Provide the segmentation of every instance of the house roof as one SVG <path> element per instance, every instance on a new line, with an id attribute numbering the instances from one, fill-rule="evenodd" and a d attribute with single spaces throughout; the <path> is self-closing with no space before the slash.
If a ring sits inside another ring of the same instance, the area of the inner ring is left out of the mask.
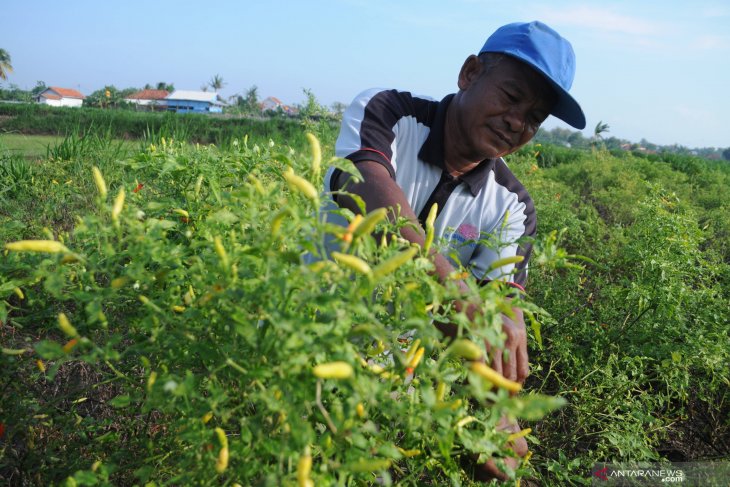
<path id="1" fill-rule="evenodd" d="M 199 101 L 206 102 L 215 103 L 217 98 L 217 93 L 213 92 L 194 91 L 186 90 L 176 90 L 165 98 L 171 100 Z"/>
<path id="2" fill-rule="evenodd" d="M 54 100 L 60 100 L 62 97 L 58 95 L 51 93 L 41 93 L 40 96 L 42 96 L 44 98 Z"/>
<path id="3" fill-rule="evenodd" d="M 283 102 L 279 99 L 275 97 L 272 96 L 265 98 L 264 102 L 269 101 L 271 101 L 278 105 L 283 105 Z"/>
<path id="4" fill-rule="evenodd" d="M 170 93 L 165 90 L 145 89 L 134 93 L 126 97 L 126 99 L 145 100 L 158 100 L 165 99 Z"/>
<path id="5" fill-rule="evenodd" d="M 47 92 L 50 90 L 61 97 L 68 98 L 72 98 L 83 99 L 86 97 L 77 90 L 57 87 L 51 86 L 46 89 L 41 95 L 47 98 L 58 99 L 56 98 L 49 97 Z"/>

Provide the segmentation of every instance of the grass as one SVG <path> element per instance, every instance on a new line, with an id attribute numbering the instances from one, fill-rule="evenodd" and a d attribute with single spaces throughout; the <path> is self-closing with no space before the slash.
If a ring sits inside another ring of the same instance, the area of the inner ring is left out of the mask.
<path id="1" fill-rule="evenodd" d="M 49 146 L 53 147 L 62 141 L 63 137 L 58 136 L 44 135 L 5 134 L 4 134 L 0 135 L 0 150 L 8 151 L 13 154 L 18 154 L 23 156 L 24 158 L 33 160 L 45 157 Z"/>

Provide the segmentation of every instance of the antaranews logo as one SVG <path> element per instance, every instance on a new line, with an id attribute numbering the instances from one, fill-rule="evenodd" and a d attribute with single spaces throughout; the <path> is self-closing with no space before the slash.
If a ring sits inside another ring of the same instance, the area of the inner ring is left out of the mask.
<path id="1" fill-rule="evenodd" d="M 603 467 L 602 469 L 593 471 L 593 476 L 594 476 L 601 480 L 606 481 L 608 480 L 608 467 Z"/>
<path id="2" fill-rule="evenodd" d="M 668 483 L 676 483 L 685 482 L 687 478 L 686 472 L 680 468 L 668 467 L 664 465 L 648 464 L 598 464 L 593 467 L 591 476 L 594 485 L 603 485 L 604 481 L 608 485 L 662 485 Z"/>

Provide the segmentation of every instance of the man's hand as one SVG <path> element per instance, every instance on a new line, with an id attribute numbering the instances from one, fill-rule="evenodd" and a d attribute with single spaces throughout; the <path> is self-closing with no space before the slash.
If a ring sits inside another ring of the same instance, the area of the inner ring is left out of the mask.
<path id="1" fill-rule="evenodd" d="M 482 464 L 474 465 L 473 476 L 475 480 L 484 481 L 488 481 L 492 479 L 496 479 L 504 481 L 508 479 L 508 475 L 499 468 L 494 460 L 490 459 L 486 463 Z M 513 471 L 516 470 L 521 462 L 521 458 L 527 454 L 528 450 L 528 446 L 526 440 L 521 437 L 508 444 L 508 446 L 514 452 L 515 456 L 511 457 L 506 457 L 503 459 L 506 467 Z M 520 431 L 520 425 L 516 422 L 510 423 L 506 417 L 502 417 L 496 429 L 512 434 Z"/>
<path id="2" fill-rule="evenodd" d="M 515 318 L 513 319 L 503 314 L 502 316 L 503 324 L 503 330 L 506 335 L 504 350 L 493 348 L 487 343 L 486 345 L 489 352 L 492 368 L 501 374 L 506 378 L 522 384 L 529 374 L 529 368 L 526 331 L 523 312 L 518 308 L 513 308 Z M 508 356 L 505 360 L 504 351 L 508 351 Z"/>

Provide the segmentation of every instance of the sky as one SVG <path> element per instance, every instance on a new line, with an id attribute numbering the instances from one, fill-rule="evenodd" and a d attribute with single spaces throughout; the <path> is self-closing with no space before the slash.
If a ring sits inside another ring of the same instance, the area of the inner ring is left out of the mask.
<path id="1" fill-rule="evenodd" d="M 321 104 L 349 103 L 359 92 L 372 87 L 395 88 L 438 99 L 457 90 L 457 74 L 467 56 L 478 52 L 488 36 L 500 26 L 510 22 L 542 20 L 568 39 L 576 51 L 577 71 L 571 92 L 585 111 L 588 125 L 582 133 L 588 137 L 600 121 L 610 126 L 608 135 L 637 142 L 643 138 L 660 145 L 679 144 L 688 147 L 730 147 L 730 125 L 725 117 L 730 113 L 730 0 L 531 1 L 495 0 L 219 0 L 214 2 L 153 0 L 99 1 L 0 0 L 0 46 L 11 55 L 13 70 L 6 82 L 31 90 L 40 79 L 48 85 L 77 89 L 86 95 L 109 84 L 122 89 L 165 81 L 180 89 L 198 90 L 217 74 L 226 82 L 220 93 L 224 97 L 241 94 L 256 85 L 260 99 L 273 95 L 288 104 L 301 104 L 306 100 L 305 89 L 311 90 Z M 550 116 L 543 127 L 573 128 Z"/>

